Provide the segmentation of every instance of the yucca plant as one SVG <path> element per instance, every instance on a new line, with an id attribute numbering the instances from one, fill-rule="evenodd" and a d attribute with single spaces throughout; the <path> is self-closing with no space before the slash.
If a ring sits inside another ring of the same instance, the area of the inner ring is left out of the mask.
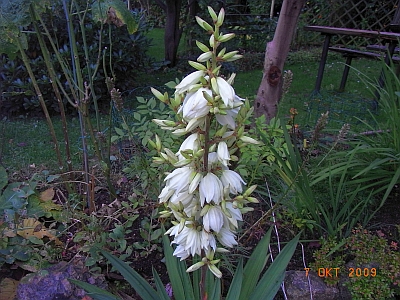
<path id="1" fill-rule="evenodd" d="M 252 299 L 257 300 L 262 299 L 266 300 L 273 299 L 278 291 L 283 280 L 287 266 L 296 248 L 300 236 L 298 235 L 288 243 L 274 260 L 265 272 L 263 272 L 270 256 L 268 252 L 272 229 L 272 227 L 260 241 L 243 268 L 243 259 L 240 259 L 237 268 L 227 292 L 225 300 L 245 300 Z M 205 299 L 201 297 L 198 283 L 201 278 L 201 270 L 197 270 L 191 273 L 186 272 L 187 268 L 186 262 L 172 255 L 174 250 L 167 235 L 163 236 L 164 251 L 167 269 L 172 287 L 174 299 L 179 300 L 184 300 L 191 299 L 198 300 Z M 142 299 L 149 300 L 169 300 L 171 298 L 166 291 L 165 287 L 156 271 L 153 268 L 153 272 L 156 288 L 154 288 L 132 268 L 125 262 L 105 251 L 101 251 L 104 256 L 123 276 L 128 283 L 132 286 Z M 81 281 L 71 280 L 73 283 L 86 290 L 93 299 L 100 300 L 120 300 L 121 298 L 109 292 Z M 205 281 L 207 299 L 212 300 L 221 299 L 221 280 L 213 276 L 211 272 L 208 272 Z"/>

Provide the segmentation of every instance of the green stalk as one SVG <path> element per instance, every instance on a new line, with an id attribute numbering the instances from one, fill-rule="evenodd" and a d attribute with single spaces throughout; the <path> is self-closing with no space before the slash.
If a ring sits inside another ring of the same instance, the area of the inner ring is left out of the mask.
<path id="1" fill-rule="evenodd" d="M 33 23 L 42 53 L 51 81 L 52 86 L 57 99 L 58 104 L 60 111 L 63 132 L 65 145 L 66 161 L 69 174 L 73 171 L 72 166 L 69 137 L 68 132 L 65 112 L 63 103 L 60 92 L 57 85 L 57 77 L 55 73 L 53 63 L 52 65 L 50 55 L 46 45 L 44 41 L 37 22 L 36 14 L 32 5 L 30 5 L 30 12 Z M 72 191 L 70 185 L 66 185 L 70 192 Z"/>
<path id="2" fill-rule="evenodd" d="M 78 110 L 80 125 L 82 141 L 83 154 L 84 172 L 86 187 L 86 197 L 87 205 L 90 211 L 94 211 L 91 199 L 91 192 L 89 176 L 89 165 L 87 153 L 87 148 L 85 138 L 86 132 L 84 119 L 85 113 L 87 109 L 88 95 L 88 90 L 84 91 L 84 87 L 78 52 L 74 31 L 74 27 L 71 18 L 70 19 L 71 14 L 67 10 L 66 4 L 65 0 L 64 0 L 63 4 L 67 21 L 67 25 L 69 34 L 69 38 L 71 50 L 73 69 L 74 83 L 77 84 L 78 92 L 78 96 L 76 100 L 76 106 Z M 73 89 L 71 85 L 71 90 Z"/>
<path id="3" fill-rule="evenodd" d="M 37 82 L 34 74 L 30 65 L 29 59 L 24 51 L 24 49 L 20 39 L 16 39 L 16 43 L 21 54 L 21 57 L 28 72 L 29 76 L 31 80 L 43 111 L 45 115 L 46 121 L 48 125 L 56 154 L 59 167 L 60 170 L 63 170 L 64 166 L 63 161 L 61 157 L 61 154 L 56 135 L 52 121 L 50 116 L 42 93 Z"/>

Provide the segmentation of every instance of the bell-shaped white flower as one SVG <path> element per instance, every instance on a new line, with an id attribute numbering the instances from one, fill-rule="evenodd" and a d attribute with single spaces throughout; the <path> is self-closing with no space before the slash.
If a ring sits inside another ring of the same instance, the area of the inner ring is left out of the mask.
<path id="1" fill-rule="evenodd" d="M 199 88 L 196 92 L 188 93 L 185 98 L 181 107 L 178 113 L 183 112 L 183 118 L 188 121 L 195 118 L 199 118 L 203 117 L 209 113 L 211 107 L 208 105 L 208 101 L 204 98 L 203 91 L 211 96 L 212 95 L 212 91 L 208 89 L 204 88 Z"/>
<path id="2" fill-rule="evenodd" d="M 185 166 L 185 167 L 178 168 L 176 169 L 165 178 L 164 181 L 166 181 L 166 186 L 170 189 L 175 190 L 175 193 L 178 193 L 187 189 L 190 183 L 190 177 L 193 171 L 194 171 L 192 167 Z"/>
<path id="3" fill-rule="evenodd" d="M 220 95 L 226 107 L 228 107 L 233 108 L 234 104 L 235 96 L 235 92 L 232 86 L 222 78 L 221 77 L 217 77 L 217 81 L 218 89 Z"/>
<path id="4" fill-rule="evenodd" d="M 176 89 L 176 93 L 181 94 L 185 92 L 190 89 L 191 86 L 199 82 L 201 77 L 203 77 L 205 73 L 206 72 L 199 70 L 201 71 L 196 71 L 186 76 L 175 88 Z"/>
<path id="5" fill-rule="evenodd" d="M 226 208 L 229 212 L 231 215 L 231 217 L 224 216 L 228 219 L 229 223 L 233 225 L 233 228 L 238 228 L 238 221 L 243 221 L 241 211 L 237 208 L 233 207 L 233 205 L 231 202 L 227 202 L 229 203 L 226 203 Z"/>
<path id="6" fill-rule="evenodd" d="M 184 249 L 186 248 L 182 245 L 178 245 L 174 251 L 173 254 L 173 256 L 179 257 L 181 261 L 184 260 L 190 256 L 190 252 Z M 169 259 L 167 256 L 166 259 Z"/>
<path id="7" fill-rule="evenodd" d="M 217 148 L 218 159 L 224 166 L 228 166 L 228 161 L 229 163 L 230 157 L 228 147 L 226 143 L 226 142 L 223 141 L 218 143 L 218 150 Z"/>
<path id="8" fill-rule="evenodd" d="M 218 123 L 222 125 L 227 125 L 230 129 L 234 130 L 236 127 L 235 120 L 238 113 L 240 109 L 240 107 L 243 103 L 244 99 L 241 98 L 236 95 L 235 95 L 233 104 L 234 108 L 226 110 L 226 115 L 218 114 L 216 114 L 216 118 Z"/>
<path id="9" fill-rule="evenodd" d="M 218 206 L 211 206 L 203 217 L 203 223 L 204 229 L 208 232 L 212 231 L 217 233 L 220 231 L 224 224 L 224 215 L 220 207 Z"/>
<path id="10" fill-rule="evenodd" d="M 216 234 L 218 240 L 223 246 L 232 248 L 234 246 L 238 244 L 236 240 L 235 239 L 236 236 L 235 235 L 231 230 L 225 227 L 222 227 L 218 234 Z"/>
<path id="11" fill-rule="evenodd" d="M 196 153 L 199 149 L 199 139 L 198 141 L 199 136 L 198 133 L 193 133 L 185 139 L 185 140 L 181 145 L 178 152 L 177 153 L 178 159 L 181 160 L 185 159 L 183 155 L 179 152 L 186 150 L 192 150 Z"/>
<path id="12" fill-rule="evenodd" d="M 224 187 L 230 186 L 229 187 L 230 193 L 235 195 L 242 192 L 242 184 L 246 186 L 246 184 L 239 174 L 234 171 L 226 169 L 222 171 L 221 179 L 221 183 L 222 181 Z"/>
<path id="13" fill-rule="evenodd" d="M 222 183 L 218 177 L 214 174 L 209 172 L 205 175 L 201 181 L 199 186 L 200 198 L 201 206 L 203 207 L 205 202 L 210 203 L 212 200 L 215 204 L 219 204 L 223 195 L 223 187 Z"/>

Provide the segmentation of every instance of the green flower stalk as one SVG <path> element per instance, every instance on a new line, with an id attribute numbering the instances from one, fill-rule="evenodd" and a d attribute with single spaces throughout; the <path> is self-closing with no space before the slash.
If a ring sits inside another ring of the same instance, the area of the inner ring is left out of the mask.
<path id="1" fill-rule="evenodd" d="M 196 44 L 203 53 L 198 57 L 197 62 L 192 61 L 188 62 L 196 70 L 188 75 L 176 86 L 173 98 L 169 99 L 167 95 L 152 88 L 153 94 L 161 101 L 170 105 L 177 115 L 177 121 L 165 120 L 153 120 L 156 124 L 178 136 L 187 135 L 176 154 L 163 146 L 158 136 L 151 144 L 158 151 L 159 156 L 154 158 L 155 163 L 168 163 L 176 168 L 165 177 L 165 186 L 159 196 L 159 201 L 165 204 L 165 209 L 160 215 L 165 218 L 173 217 L 172 226 L 166 233 L 174 238 L 172 243 L 177 245 L 173 254 L 183 260 L 191 256 L 200 255 L 201 261 L 188 268 L 187 273 L 207 265 L 210 271 L 219 278 L 223 275 L 216 266 L 219 260 L 214 259 L 215 252 L 228 251 L 222 247 L 230 248 L 237 245 L 236 236 L 239 221 L 242 221 L 242 214 L 252 210 L 247 204 L 257 202 L 256 198 L 249 196 L 256 186 L 251 187 L 242 194 L 245 182 L 238 173 L 230 169 L 230 162 L 238 159 L 234 153 L 249 142 L 257 145 L 257 141 L 245 135 L 244 123 L 252 112 L 248 102 L 237 96 L 232 86 L 235 74 L 226 79 L 220 75 L 221 63 L 241 58 L 237 51 L 226 53 L 226 49 L 218 50 L 221 44 L 233 38 L 235 34 L 223 34 L 220 30 L 225 14 L 222 8 L 218 16 L 210 6 L 208 10 L 213 21 L 213 26 L 196 16 L 197 23 L 210 35 L 208 46 L 200 42 Z"/>

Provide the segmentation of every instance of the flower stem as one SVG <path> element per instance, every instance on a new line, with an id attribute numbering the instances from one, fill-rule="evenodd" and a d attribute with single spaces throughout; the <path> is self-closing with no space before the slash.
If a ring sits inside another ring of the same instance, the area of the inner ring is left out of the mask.
<path id="1" fill-rule="evenodd" d="M 200 290 L 200 294 L 201 300 L 207 300 L 208 297 L 207 292 L 205 286 L 206 277 L 207 273 L 207 265 L 205 265 L 201 267 L 201 278 L 199 284 Z"/>
<path id="2" fill-rule="evenodd" d="M 208 159 L 209 149 L 210 139 L 209 135 L 210 121 L 210 117 L 211 116 L 207 115 L 205 121 L 205 131 L 204 136 L 205 140 L 203 161 L 203 172 L 204 170 L 207 174 L 208 172 Z"/>

